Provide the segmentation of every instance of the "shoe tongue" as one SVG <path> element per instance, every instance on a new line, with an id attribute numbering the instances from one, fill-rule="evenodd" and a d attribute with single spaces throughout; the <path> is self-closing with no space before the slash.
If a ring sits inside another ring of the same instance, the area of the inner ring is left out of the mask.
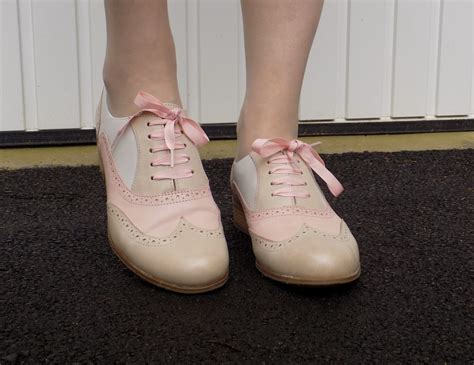
<path id="1" fill-rule="evenodd" d="M 167 102 L 162 104 L 164 104 L 164 105 L 170 109 L 181 109 L 183 108 L 178 105 L 173 103 L 169 103 Z"/>
<path id="2" fill-rule="evenodd" d="M 187 117 L 187 110 L 177 104 L 166 102 L 168 103 L 163 103 L 164 105 L 170 109 L 178 109 L 182 110 L 182 116 Z"/>
<path id="3" fill-rule="evenodd" d="M 169 150 L 165 150 L 151 154 L 149 153 L 149 149 L 157 145 L 159 141 L 150 141 L 146 136 L 153 132 L 157 132 L 164 129 L 164 124 L 147 125 L 147 123 L 160 118 L 151 112 L 145 111 L 136 116 L 134 122 L 134 131 L 138 145 L 139 154 L 137 164 L 136 172 L 132 189 L 134 193 L 143 195 L 169 193 L 175 191 L 175 186 L 172 179 L 151 181 L 150 176 L 166 171 L 171 168 L 164 166 L 149 167 L 151 162 L 169 154 Z M 168 103 L 164 104 L 169 108 L 178 107 L 175 104 Z"/>
<path id="4" fill-rule="evenodd" d="M 186 116 L 186 110 L 182 108 L 182 107 L 177 104 L 171 103 L 163 103 L 165 106 L 171 110 L 174 109 L 178 109 L 182 111 L 182 115 L 185 116 Z"/>

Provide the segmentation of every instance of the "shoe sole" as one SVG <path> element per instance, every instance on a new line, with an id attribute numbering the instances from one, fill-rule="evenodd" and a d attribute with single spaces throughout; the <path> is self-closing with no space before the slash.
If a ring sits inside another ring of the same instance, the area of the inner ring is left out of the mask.
<path id="1" fill-rule="evenodd" d="M 180 293 L 185 294 L 196 294 L 208 292 L 219 288 L 223 286 L 227 281 L 229 276 L 229 272 L 226 273 L 224 277 L 220 279 L 213 283 L 203 286 L 183 286 L 174 284 L 158 278 L 152 276 L 141 270 L 129 261 L 121 252 L 113 242 L 109 236 L 109 244 L 112 250 L 115 254 L 126 267 L 135 274 L 145 281 L 161 288 Z"/>
<path id="2" fill-rule="evenodd" d="M 331 279 L 333 280 L 317 280 L 310 278 L 290 276 L 291 275 L 284 275 L 273 272 L 262 265 L 256 260 L 256 268 L 266 277 L 279 282 L 296 285 L 312 287 L 320 287 L 340 285 L 349 283 L 355 281 L 360 277 L 361 271 L 360 266 L 356 272 L 346 277 Z M 234 226 L 240 231 L 249 236 L 250 236 L 244 211 L 237 192 L 236 193 L 235 189 L 231 184 L 233 207 L 233 218 Z"/>
<path id="3" fill-rule="evenodd" d="M 320 287 L 333 286 L 345 284 L 352 282 L 356 280 L 360 277 L 361 272 L 360 268 L 353 274 L 347 277 L 339 278 L 332 280 L 316 280 L 309 278 L 298 277 L 286 275 L 277 274 L 267 269 L 256 261 L 256 267 L 264 276 L 273 280 L 287 284 L 312 287 Z"/>

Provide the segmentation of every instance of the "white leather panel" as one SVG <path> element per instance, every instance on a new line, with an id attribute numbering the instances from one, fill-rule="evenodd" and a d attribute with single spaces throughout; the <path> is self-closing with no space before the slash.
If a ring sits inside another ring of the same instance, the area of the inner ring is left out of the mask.
<path id="1" fill-rule="evenodd" d="M 138 151 L 135 136 L 131 127 L 128 127 L 119 139 L 112 153 L 113 158 L 118 172 L 126 186 L 131 189 L 136 170 Z M 129 117 L 117 118 L 111 115 L 107 105 L 107 95 L 105 89 L 104 90 L 102 99 L 101 114 L 100 133 L 105 133 L 111 146 L 114 141 L 118 132 L 123 125 L 129 121 Z"/>
<path id="2" fill-rule="evenodd" d="M 255 164 L 250 155 L 246 156 L 237 162 L 234 162 L 233 171 L 233 180 L 237 185 L 247 205 L 250 209 L 254 210 L 256 205 L 257 179 L 257 173 Z"/>

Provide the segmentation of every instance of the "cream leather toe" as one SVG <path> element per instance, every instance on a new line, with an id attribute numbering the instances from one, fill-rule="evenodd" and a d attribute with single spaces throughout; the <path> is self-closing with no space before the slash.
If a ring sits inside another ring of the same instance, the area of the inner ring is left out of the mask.
<path id="1" fill-rule="evenodd" d="M 214 286 L 217 282 L 226 280 L 228 272 L 228 256 L 227 247 L 222 244 L 223 236 L 222 227 L 212 230 L 204 230 L 181 218 L 175 229 L 167 236 L 158 237 L 145 234 L 133 225 L 123 212 L 110 202 L 108 208 L 110 244 L 114 250 L 131 270 L 151 281 L 167 287 L 177 286 L 182 290 L 192 291 Z"/>
<path id="2" fill-rule="evenodd" d="M 346 224 L 330 207 L 314 178 L 313 170 L 323 176 L 332 192 L 336 195 L 342 192 L 342 187 L 332 174 L 325 168 L 320 158 L 309 145 L 297 140 L 292 141 L 276 140 L 257 140 L 253 146 L 253 152 L 233 164 L 231 176 L 234 205 L 234 223 L 242 230 L 250 234 L 257 267 L 263 274 L 273 279 L 289 283 L 305 285 L 330 285 L 349 282 L 358 278 L 360 274 L 360 267 L 358 245 Z"/>
<path id="3" fill-rule="evenodd" d="M 139 93 L 135 102 L 143 109 L 133 116 L 125 118 L 115 118 L 108 112 L 105 91 L 97 112 L 97 137 L 101 164 L 106 183 L 109 242 L 114 251 L 127 267 L 143 279 L 163 288 L 184 293 L 196 293 L 208 291 L 222 286 L 227 281 L 229 260 L 227 245 L 224 235 L 219 211 L 212 197 L 207 179 L 196 147 L 208 141 L 207 137 L 198 124 L 185 116 L 180 108 L 171 104 L 164 104 L 149 94 Z"/>
<path id="4" fill-rule="evenodd" d="M 357 243 L 344 223 L 344 228 L 339 235 L 327 235 L 304 224 L 299 232 L 289 239 L 281 241 L 270 241 L 252 233 L 253 249 L 256 257 L 258 268 L 268 276 L 290 283 L 326 284 L 350 281 L 359 275 L 359 263 Z"/>

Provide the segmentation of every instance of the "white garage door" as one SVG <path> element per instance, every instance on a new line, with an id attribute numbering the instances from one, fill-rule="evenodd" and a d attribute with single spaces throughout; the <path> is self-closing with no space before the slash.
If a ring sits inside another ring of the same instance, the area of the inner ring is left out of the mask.
<path id="1" fill-rule="evenodd" d="M 396 118 L 441 118 L 449 116 L 474 116 L 473 76 L 474 50 L 473 42 L 474 2 L 470 0 L 326 0 L 320 26 L 310 58 L 299 113 L 302 120 L 330 120 L 338 122 L 350 119 L 389 120 Z M 0 131 L 75 128 L 93 128 L 94 107 L 101 89 L 101 71 L 105 42 L 104 12 L 102 0 L 0 0 L 1 22 L 1 46 Z M 235 122 L 244 92 L 245 84 L 242 28 L 239 2 L 235 0 L 169 0 L 173 30 L 177 47 L 180 86 L 184 101 L 191 115 L 204 123 Z"/>

